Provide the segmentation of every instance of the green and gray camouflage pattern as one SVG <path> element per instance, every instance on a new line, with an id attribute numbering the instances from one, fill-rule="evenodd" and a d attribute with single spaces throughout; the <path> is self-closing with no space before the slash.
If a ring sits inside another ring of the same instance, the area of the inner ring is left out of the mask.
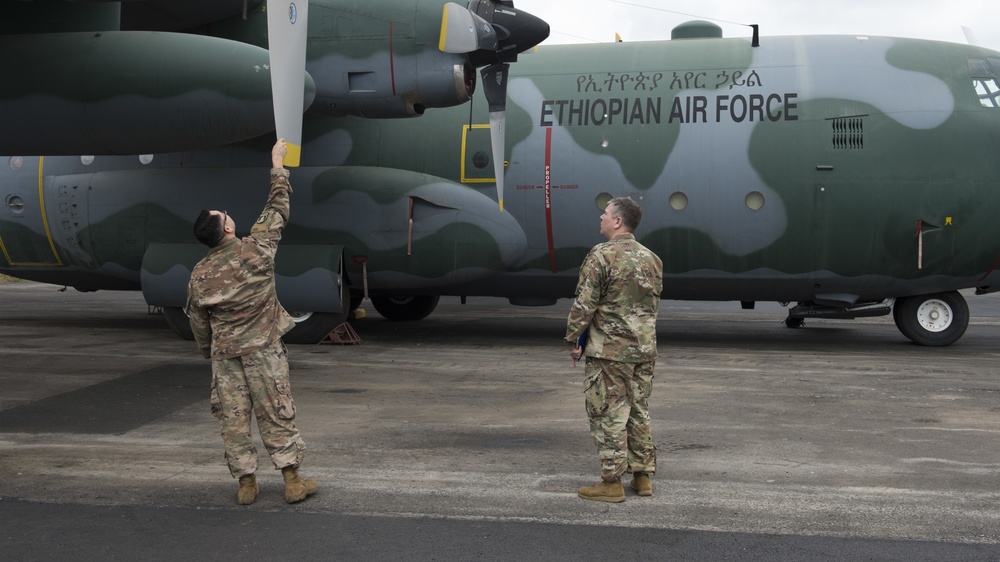
<path id="1" fill-rule="evenodd" d="M 890 314 L 904 336 L 922 345 L 947 346 L 961 338 L 970 322 L 962 288 L 985 294 L 1000 290 L 1000 158 L 1000 52 L 972 45 L 860 35 L 730 38 L 709 22 L 684 23 L 670 41 L 543 46 L 512 63 L 506 91 L 505 152 L 494 154 L 485 80 L 477 89 L 480 56 L 440 51 L 443 0 L 312 0 L 310 10 L 303 148 L 296 184 L 302 204 L 282 240 L 286 247 L 301 246 L 300 259 L 287 252 L 292 281 L 277 286 L 287 308 L 330 316 L 314 334 L 327 334 L 366 293 L 381 314 L 394 316 L 390 303 L 421 301 L 425 316 L 440 296 L 508 298 L 513 304 L 542 305 L 572 297 L 580 262 L 599 238 L 583 218 L 615 196 L 631 195 L 647 210 L 640 242 L 667 260 L 664 299 L 789 303 L 788 326 L 801 326 L 804 318 L 850 318 Z M 11 61 L 0 87 L 0 101 L 11 121 L 0 136 L 0 246 L 0 273 L 85 290 L 142 290 L 149 304 L 180 314 L 189 271 L 190 223 L 200 205 L 222 205 L 245 222 L 259 210 L 241 201 L 272 138 L 266 16 L 264 3 L 168 3 L 177 21 L 147 7 L 167 0 L 119 3 L 7 2 L 0 42 Z M 502 212 L 498 212 L 495 178 L 502 172 L 507 187 Z M 398 305 L 400 317 L 423 316 Z"/>

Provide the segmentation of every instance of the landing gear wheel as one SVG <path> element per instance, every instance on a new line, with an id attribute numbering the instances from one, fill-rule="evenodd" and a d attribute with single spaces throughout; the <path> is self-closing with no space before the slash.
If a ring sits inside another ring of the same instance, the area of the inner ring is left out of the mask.
<path id="1" fill-rule="evenodd" d="M 918 344 L 928 346 L 948 346 L 960 339 L 968 327 L 969 313 L 966 301 L 956 290 L 951 292 L 902 298 L 897 299 L 894 305 L 893 316 L 899 330 L 908 338 Z"/>
<path id="2" fill-rule="evenodd" d="M 804 318 L 794 318 L 788 317 L 784 322 L 785 326 L 789 328 L 800 328 L 804 326 Z"/>
<path id="3" fill-rule="evenodd" d="M 436 295 L 432 296 L 421 295 L 417 296 L 393 297 L 372 297 L 372 304 L 378 313 L 388 320 L 397 321 L 413 321 L 425 319 L 436 307 L 439 301 L 440 297 Z"/>
<path id="4" fill-rule="evenodd" d="M 341 282 L 340 300 L 342 308 L 341 312 L 298 312 L 288 311 L 295 322 L 295 327 L 281 338 L 284 342 L 290 344 L 315 344 L 319 342 L 335 328 L 346 321 L 350 312 L 350 294 L 347 287 L 346 282 Z"/>
<path id="5" fill-rule="evenodd" d="M 182 339 L 190 341 L 194 341 L 194 335 L 190 325 L 189 319 L 183 309 L 178 307 L 164 307 L 162 310 L 166 322 L 173 332 Z"/>

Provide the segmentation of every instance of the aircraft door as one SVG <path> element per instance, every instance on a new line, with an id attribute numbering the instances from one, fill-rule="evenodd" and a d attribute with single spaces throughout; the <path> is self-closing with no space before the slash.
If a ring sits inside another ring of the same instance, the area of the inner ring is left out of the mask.
<path id="1" fill-rule="evenodd" d="M 806 250 L 809 260 L 808 270 L 814 273 L 821 272 L 829 262 L 830 240 L 832 224 L 832 217 L 836 203 L 836 194 L 834 189 L 833 172 L 819 172 L 813 186 L 812 235 L 807 238 L 809 246 Z"/>
<path id="2" fill-rule="evenodd" d="M 492 156 L 490 129 L 489 124 L 464 125 L 463 134 L 461 176 L 462 183 L 495 183 L 496 174 Z"/>
<path id="3" fill-rule="evenodd" d="M 46 181 L 43 175 L 43 157 L 9 157 L 4 165 L 8 168 L 0 174 L 0 195 L 3 205 L 0 209 L 0 248 L 3 260 L 0 266 L 23 267 L 56 266 L 63 265 L 54 241 L 50 221 L 51 209 L 47 208 L 55 202 L 46 198 Z"/>
<path id="4" fill-rule="evenodd" d="M 811 235 L 808 239 L 809 270 L 815 279 L 814 287 L 818 294 L 837 289 L 828 285 L 830 281 L 839 277 L 854 277 L 871 273 L 882 266 L 881 244 L 883 210 L 892 205 L 879 175 L 879 169 L 875 160 L 877 147 L 869 117 L 865 115 L 830 119 L 822 124 L 821 137 L 824 147 L 817 155 L 813 176 L 811 200 Z"/>

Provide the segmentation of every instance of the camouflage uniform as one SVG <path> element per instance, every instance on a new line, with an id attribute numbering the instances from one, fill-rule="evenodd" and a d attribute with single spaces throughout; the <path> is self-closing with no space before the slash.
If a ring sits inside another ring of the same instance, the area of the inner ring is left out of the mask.
<path id="1" fill-rule="evenodd" d="M 657 354 L 655 326 L 662 287 L 662 261 L 652 252 L 637 242 L 632 234 L 623 234 L 594 247 L 586 257 L 581 268 L 575 299 L 568 317 L 565 341 L 570 349 L 576 348 L 579 335 L 587 331 L 585 381 L 586 408 L 592 434 L 602 463 L 602 480 L 612 482 L 627 472 L 654 473 L 656 460 L 647 402 L 652 390 L 653 370 Z"/>
<path id="2" fill-rule="evenodd" d="M 283 229 L 289 217 L 291 188 L 287 170 L 272 168 L 270 193 L 266 206 L 251 230 L 250 236 L 226 241 L 214 248 L 194 267 L 188 289 L 187 312 L 196 341 L 204 356 L 212 359 L 212 376 L 211 411 L 220 422 L 229 468 L 234 477 L 251 474 L 257 470 L 256 450 L 251 437 L 250 418 L 251 410 L 256 417 L 260 434 L 276 468 L 300 465 L 305 446 L 294 423 L 295 407 L 290 390 L 286 349 L 280 337 L 294 327 L 294 322 L 277 300 L 274 281 L 274 259 Z"/>

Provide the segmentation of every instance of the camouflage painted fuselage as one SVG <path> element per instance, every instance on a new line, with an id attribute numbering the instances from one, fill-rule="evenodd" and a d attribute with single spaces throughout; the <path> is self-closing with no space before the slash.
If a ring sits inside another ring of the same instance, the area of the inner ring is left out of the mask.
<path id="1" fill-rule="evenodd" d="M 590 247 L 599 241 L 598 217 L 609 196 L 632 195 L 646 211 L 636 237 L 665 259 L 665 296 L 682 299 L 858 302 L 993 284 L 991 271 L 1000 255 L 1000 226 L 992 216 L 1000 200 L 1000 162 L 993 156 L 1000 147 L 1000 108 L 996 97 L 979 97 L 977 86 L 996 84 L 1000 53 L 960 45 L 901 39 L 844 37 L 765 37 L 758 49 L 741 39 L 696 39 L 655 43 L 544 47 L 514 66 L 508 109 L 507 211 L 517 218 L 529 241 L 524 257 L 503 275 L 446 293 L 570 296 L 573 274 Z M 468 118 L 461 110 L 429 114 L 417 124 L 407 122 L 353 123 L 343 134 L 349 139 L 319 152 L 344 155 L 340 163 L 419 169 L 433 175 L 460 179 L 488 195 L 492 186 L 473 182 L 493 176 L 492 167 L 476 168 L 489 152 L 489 135 L 478 129 L 465 130 Z M 407 129 L 418 124 L 425 136 L 448 142 L 416 143 Z M 485 121 L 483 103 L 478 102 L 475 124 Z"/>
<path id="2" fill-rule="evenodd" d="M 679 299 L 812 302 L 845 307 L 890 298 L 996 285 L 1000 227 L 993 214 L 1000 202 L 1000 99 L 1000 53 L 970 46 L 905 39 L 845 36 L 763 37 L 758 48 L 745 39 L 697 38 L 656 42 L 541 47 L 512 65 L 507 107 L 506 197 L 503 214 L 496 206 L 486 103 L 479 93 L 469 107 L 430 109 L 414 119 L 370 119 L 420 114 L 426 106 L 390 80 L 396 67 L 413 68 L 416 84 L 423 68 L 438 67 L 449 81 L 456 62 L 421 38 L 433 27 L 429 2 L 421 1 L 409 26 L 361 13 L 363 4 L 310 21 L 309 72 L 317 88 L 304 125 L 303 167 L 293 171 L 295 214 L 281 244 L 342 246 L 345 280 L 356 295 L 366 283 L 372 295 L 490 295 L 536 305 L 572 296 L 580 262 L 599 237 L 599 214 L 610 197 L 630 194 L 645 210 L 636 238 L 664 259 L 664 297 Z M 140 289 L 144 258 L 155 245 L 192 244 L 191 222 L 201 208 L 226 208 L 245 235 L 261 198 L 258 186 L 266 184 L 268 136 L 217 148 L 139 158 L 128 156 L 3 158 L 0 188 L 5 203 L 0 214 L 0 272 L 89 289 Z M 253 12 L 249 24 L 215 27 L 229 38 L 261 43 Z M 168 259 L 146 260 L 156 276 L 181 263 Z M 442 85 L 435 95 L 446 106 L 453 91 Z M 368 90 L 351 89 L 349 75 Z"/>

